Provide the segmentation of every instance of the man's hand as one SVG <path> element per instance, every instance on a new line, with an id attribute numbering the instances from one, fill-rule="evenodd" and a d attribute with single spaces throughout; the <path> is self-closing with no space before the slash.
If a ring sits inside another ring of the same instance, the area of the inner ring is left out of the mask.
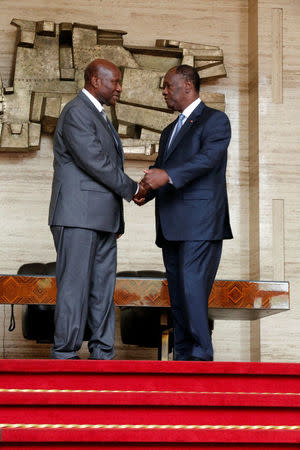
<path id="1" fill-rule="evenodd" d="M 161 169 L 159 169 L 153 168 L 155 169 L 144 170 L 145 175 L 142 181 L 152 189 L 156 189 L 165 185 L 169 182 L 169 177 L 166 171 Z"/>
<path id="2" fill-rule="evenodd" d="M 134 203 L 139 206 L 141 206 L 145 204 L 145 198 L 139 198 L 141 199 L 136 198 L 136 195 L 133 199 Z"/>
<path id="3" fill-rule="evenodd" d="M 137 193 L 133 198 L 133 200 L 138 206 L 142 206 L 145 202 L 145 197 L 147 193 L 150 189 L 150 186 L 145 183 L 144 178 L 139 184 L 139 189 Z"/>

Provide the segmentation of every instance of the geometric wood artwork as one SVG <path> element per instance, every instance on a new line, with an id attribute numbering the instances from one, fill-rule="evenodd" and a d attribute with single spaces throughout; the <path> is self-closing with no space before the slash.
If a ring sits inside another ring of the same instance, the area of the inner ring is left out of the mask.
<path id="1" fill-rule="evenodd" d="M 181 64 L 188 64 L 196 67 L 202 82 L 226 76 L 222 51 L 219 47 L 194 43 L 170 40 L 157 40 L 154 47 L 128 46 L 123 44 L 124 31 L 100 29 L 96 26 L 76 23 L 56 23 L 44 20 L 39 22 L 14 19 L 10 22 L 18 28 L 14 78 L 12 86 L 3 87 L 0 76 L 0 151 L 26 152 L 39 149 L 41 132 L 52 134 L 62 109 L 84 86 L 83 72 L 88 63 L 96 58 L 108 59 L 121 68 L 123 89 L 116 107 L 105 107 L 107 113 L 122 138 L 126 158 L 152 160 L 156 159 L 160 134 L 163 128 L 176 118 L 177 113 L 169 111 L 162 96 L 162 86 L 164 74 L 173 66 Z M 201 99 L 210 106 L 221 110 L 225 109 L 225 94 L 206 92 L 201 89 Z"/>
<path id="2" fill-rule="evenodd" d="M 261 281 L 215 280 L 209 300 L 209 318 L 214 319 L 227 319 L 254 320 L 266 316 L 289 310 L 289 282 Z M 2 275 L 0 279 L 0 303 L 5 304 L 55 304 L 56 298 L 56 284 L 55 277 L 40 276 Z M 170 307 L 167 279 L 136 278 L 125 278 L 117 277 L 114 298 L 115 306 Z"/>

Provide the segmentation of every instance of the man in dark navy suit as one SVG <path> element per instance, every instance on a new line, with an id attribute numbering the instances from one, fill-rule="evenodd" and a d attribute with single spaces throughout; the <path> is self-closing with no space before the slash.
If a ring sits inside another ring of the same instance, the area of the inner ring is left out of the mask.
<path id="1" fill-rule="evenodd" d="M 161 136 L 158 157 L 153 167 L 146 171 L 142 183 L 152 189 L 144 198 L 135 202 L 140 205 L 156 197 L 156 227 L 157 231 L 156 244 L 162 248 L 164 263 L 166 268 L 174 325 L 174 351 L 176 360 L 213 361 L 213 351 L 208 321 L 208 300 L 220 261 L 223 239 L 232 239 L 232 234 L 229 219 L 225 172 L 227 160 L 227 149 L 230 141 L 231 133 L 229 120 L 225 113 L 208 107 L 199 99 L 200 78 L 196 69 L 186 64 L 170 69 L 165 76 L 162 93 L 169 108 L 181 113 L 176 120 L 164 129 Z"/>

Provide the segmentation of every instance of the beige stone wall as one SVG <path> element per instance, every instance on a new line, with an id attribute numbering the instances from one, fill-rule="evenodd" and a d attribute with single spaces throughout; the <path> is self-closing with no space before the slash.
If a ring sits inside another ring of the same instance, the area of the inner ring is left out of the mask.
<path id="1" fill-rule="evenodd" d="M 262 360 L 267 361 L 277 360 L 284 361 L 300 361 L 300 335 L 299 330 L 300 308 L 299 296 L 300 288 L 300 172 L 300 128 L 299 124 L 300 86 L 300 49 L 299 45 L 300 39 L 299 21 L 300 17 L 300 5 L 298 1 L 277 1 L 265 0 L 259 2 L 259 165 L 260 215 L 260 274 L 262 279 L 279 278 L 289 280 L 291 284 L 291 311 L 281 316 L 267 318 L 261 322 L 262 346 Z M 277 45 L 282 40 L 282 57 Z"/>
<path id="2" fill-rule="evenodd" d="M 129 44 L 153 45 L 156 39 L 162 38 L 196 42 L 219 46 L 223 49 L 228 78 L 204 84 L 202 89 L 226 94 L 226 111 L 232 123 L 232 140 L 230 145 L 227 176 L 232 226 L 235 240 L 225 242 L 218 278 L 231 279 L 249 279 L 249 266 L 252 249 L 249 245 L 249 157 L 249 128 L 248 5 L 248 0 L 194 1 L 183 7 L 181 0 L 155 0 L 148 4 L 141 0 L 114 0 L 40 1 L 2 0 L 0 22 L 0 73 L 6 86 L 11 79 L 16 29 L 9 24 L 13 17 L 34 20 L 48 19 L 57 22 L 78 22 L 96 25 L 101 28 L 122 29 L 129 32 L 124 41 Z M 291 280 L 293 312 L 262 320 L 262 360 L 300 361 L 300 353 L 296 346 L 297 338 L 296 319 L 300 312 L 300 306 L 296 307 L 297 277 L 297 263 L 299 268 L 299 253 L 297 247 L 299 208 L 297 170 L 300 158 L 296 151 L 296 138 L 299 131 L 295 118 L 298 106 L 296 93 L 297 81 L 297 19 L 300 15 L 297 1 L 286 0 L 278 2 L 259 1 L 258 17 L 259 73 L 258 82 L 259 102 L 250 102 L 251 108 L 259 109 L 259 186 L 261 206 L 259 210 L 261 279 L 273 279 L 272 242 L 272 199 L 283 199 L 285 208 L 285 279 Z M 0 273 L 14 273 L 22 263 L 36 261 L 48 262 L 55 258 L 51 235 L 47 226 L 47 213 L 52 172 L 51 137 L 42 136 L 41 151 L 28 155 L 0 154 L 1 173 L 0 184 Z M 160 251 L 154 245 L 154 213 L 152 203 L 140 209 L 132 204 L 125 204 L 126 234 L 119 242 L 118 269 L 163 269 Z M 216 360 L 248 361 L 250 356 L 250 326 L 248 322 L 220 321 L 215 323 L 214 342 Z M 273 105 L 270 100 L 271 28 L 271 12 L 272 7 L 284 9 L 284 77 L 283 104 Z M 48 347 L 23 340 L 21 330 L 21 307 L 16 307 L 17 329 L 12 333 L 7 332 L 10 309 L 0 305 L 0 358 L 48 357 Z M 117 339 L 117 358 L 155 358 L 155 350 L 126 349 Z M 143 162 L 129 161 L 126 165 L 126 172 L 137 180 L 142 176 Z M 283 346 L 283 334 L 287 344 Z"/>

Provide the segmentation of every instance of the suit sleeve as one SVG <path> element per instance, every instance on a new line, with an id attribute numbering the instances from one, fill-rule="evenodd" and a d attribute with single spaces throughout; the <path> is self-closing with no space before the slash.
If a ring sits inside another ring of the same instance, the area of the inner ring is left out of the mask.
<path id="1" fill-rule="evenodd" d="M 79 108 L 73 107 L 66 114 L 63 126 L 63 137 L 68 150 L 77 166 L 99 182 L 121 197 L 131 201 L 137 189 L 137 183 L 127 176 L 121 168 L 113 164 L 108 152 L 97 137 L 92 122 L 87 119 Z"/>
<path id="2" fill-rule="evenodd" d="M 227 149 L 230 141 L 231 133 L 230 123 L 228 118 L 225 113 L 218 112 L 210 117 L 202 133 L 201 142 L 199 142 L 199 151 L 191 159 L 186 161 L 178 167 L 167 169 L 168 175 L 172 180 L 173 186 L 177 189 L 184 187 L 188 183 L 199 177 L 204 176 L 216 167 L 219 163 L 227 154 Z"/>

